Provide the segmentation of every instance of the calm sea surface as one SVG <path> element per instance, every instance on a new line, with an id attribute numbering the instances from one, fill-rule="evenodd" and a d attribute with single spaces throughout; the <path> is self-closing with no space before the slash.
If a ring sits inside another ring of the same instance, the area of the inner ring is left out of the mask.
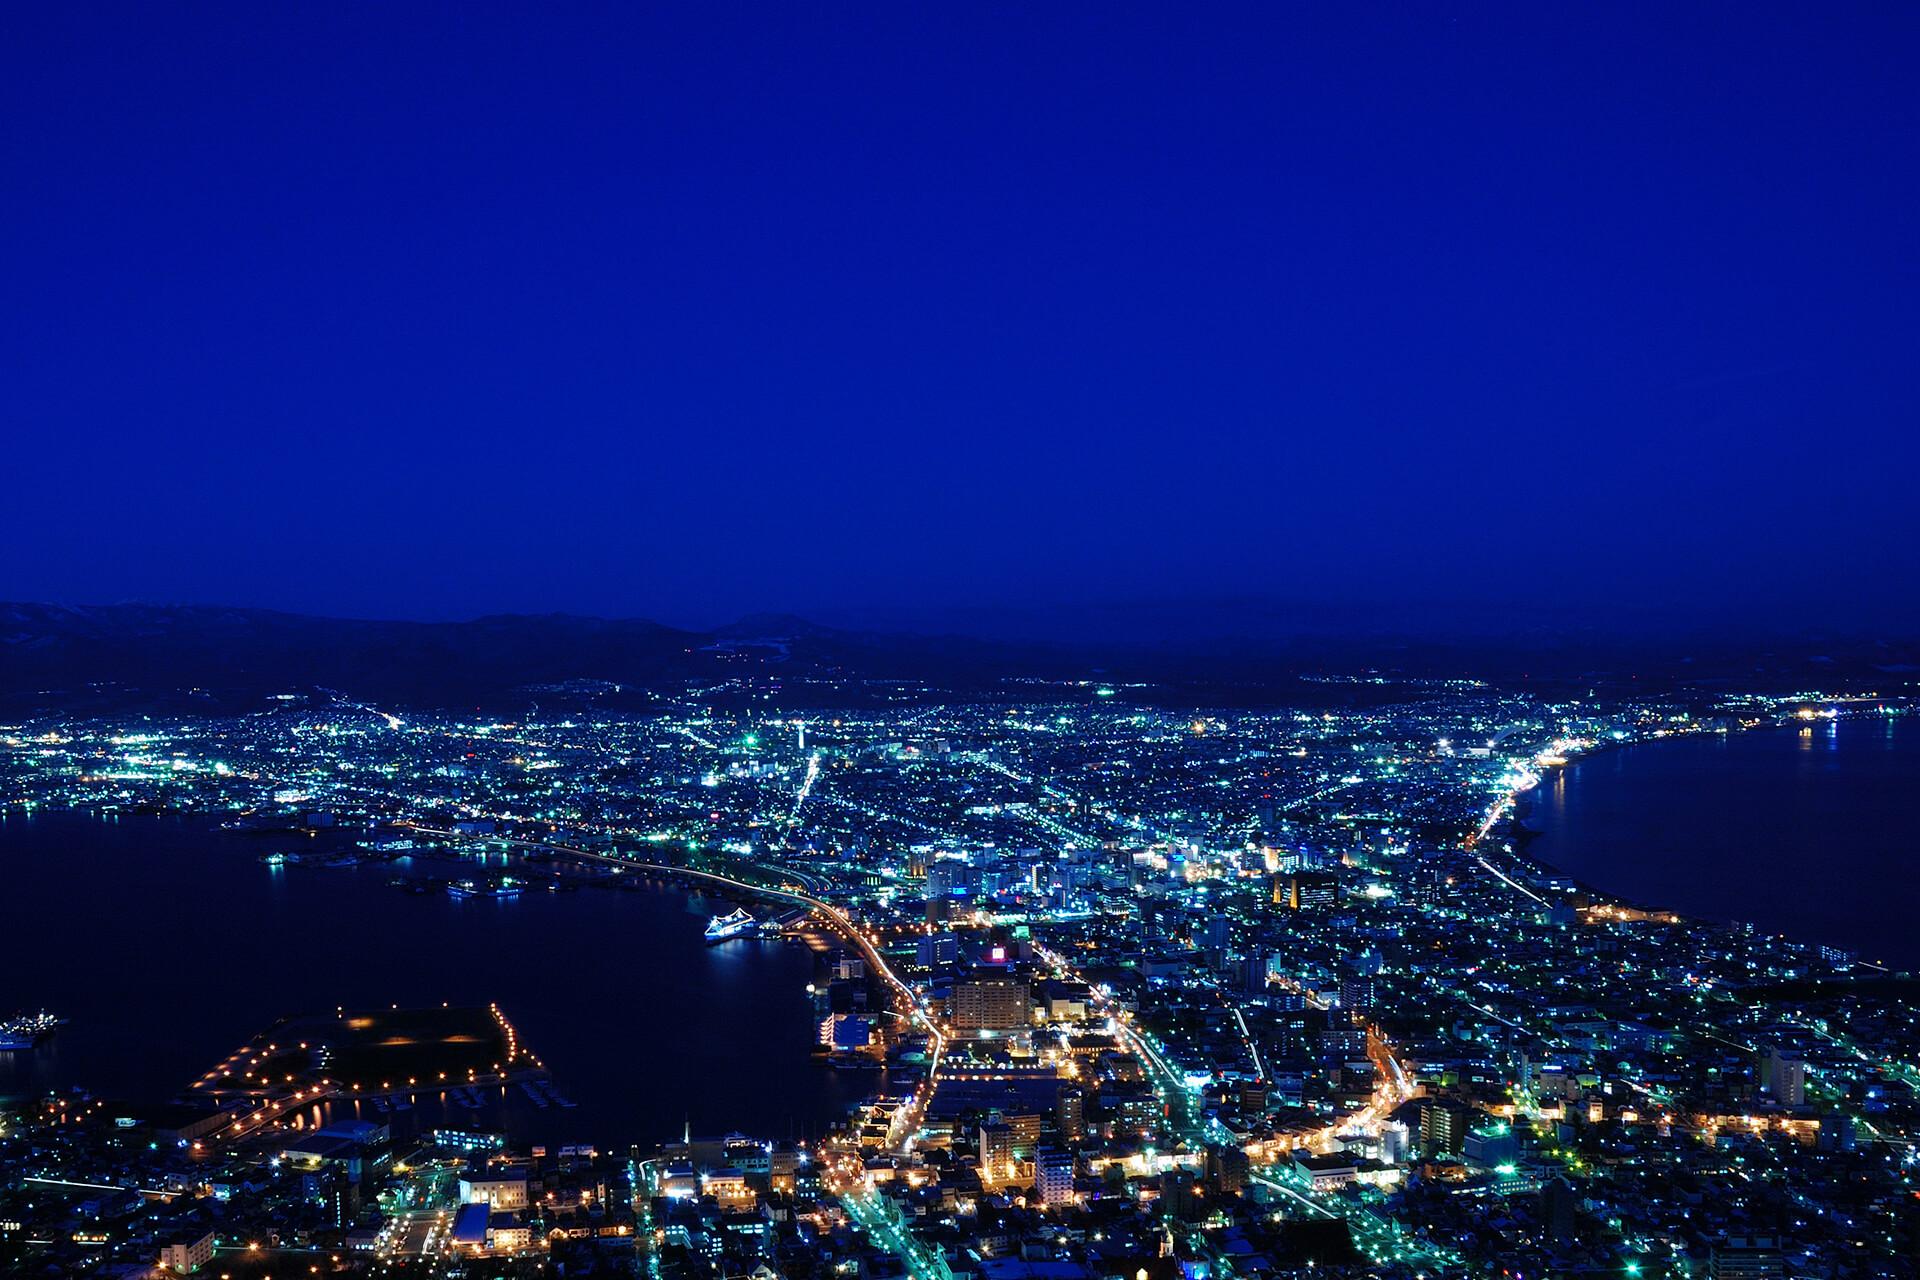
<path id="1" fill-rule="evenodd" d="M 1553 776 L 1539 789 L 1529 822 L 1546 833 L 1529 845 L 1527 853 L 1595 886 L 1635 901 L 1708 918 L 1751 922 L 1764 930 L 1857 950 L 1862 957 L 1905 967 L 1920 966 L 1920 721 L 1910 717 L 1821 723 L 1808 727 L 1682 738 L 1601 753 Z"/>
<path id="2" fill-rule="evenodd" d="M 500 1125 L 527 1141 L 620 1143 L 669 1138 L 689 1120 L 697 1133 L 740 1129 L 767 1138 L 813 1132 L 842 1115 L 857 1086 L 809 1056 L 815 1033 L 805 987 L 814 977 L 813 955 L 798 944 L 745 940 L 709 947 L 701 937 L 707 916 L 731 905 L 664 885 L 642 892 L 589 889 L 502 901 L 408 894 L 386 882 L 405 867 L 266 867 L 256 857 L 272 844 L 183 819 L 16 812 L 0 821 L 0 1012 L 47 1007 L 71 1021 L 33 1053 L 0 1053 L 0 1095 L 75 1084 L 117 1099 L 164 1100 L 281 1015 L 349 1007 L 498 1003 L 574 1107 L 534 1110 L 518 1095 L 484 1116 L 449 1106 L 444 1121 L 466 1129 Z M 427 871 L 458 874 L 445 863 Z"/>

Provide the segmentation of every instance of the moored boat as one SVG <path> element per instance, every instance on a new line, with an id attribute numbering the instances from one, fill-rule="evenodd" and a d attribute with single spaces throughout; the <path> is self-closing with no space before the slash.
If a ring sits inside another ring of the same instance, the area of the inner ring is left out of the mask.
<path id="1" fill-rule="evenodd" d="M 57 1028 L 65 1020 L 43 1010 L 32 1014 L 21 1014 L 0 1021 L 0 1051 L 25 1050 L 32 1048 Z"/>
<path id="2" fill-rule="evenodd" d="M 745 934 L 756 927 L 757 921 L 743 908 L 737 908 L 726 916 L 715 916 L 711 918 L 705 932 L 705 938 L 710 943 L 724 941 Z"/>

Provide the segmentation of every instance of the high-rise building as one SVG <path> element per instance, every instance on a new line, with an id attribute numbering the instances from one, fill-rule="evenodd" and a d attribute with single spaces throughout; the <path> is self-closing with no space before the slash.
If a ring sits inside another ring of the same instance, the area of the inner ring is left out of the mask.
<path id="1" fill-rule="evenodd" d="M 1407 1125 L 1398 1121 L 1386 1121 L 1380 1127 L 1380 1158 L 1388 1164 L 1400 1164 L 1406 1161 L 1411 1149 L 1411 1135 Z"/>
<path id="2" fill-rule="evenodd" d="M 1287 905 L 1294 910 L 1329 910 L 1338 905 L 1340 892 L 1337 874 L 1322 872 L 1296 872 L 1291 876 Z"/>
<path id="3" fill-rule="evenodd" d="M 1223 1145 L 1209 1148 L 1207 1155 L 1208 1174 L 1222 1193 L 1229 1195 L 1237 1195 L 1244 1191 L 1250 1171 L 1250 1161 L 1245 1151 L 1237 1146 Z"/>
<path id="4" fill-rule="evenodd" d="M 1485 1166 L 1492 1167 L 1517 1161 L 1519 1154 L 1519 1140 L 1508 1123 L 1498 1123 L 1470 1131 L 1463 1140 L 1461 1152 L 1469 1160 Z"/>
<path id="5" fill-rule="evenodd" d="M 965 862 L 948 858 L 937 858 L 928 865 L 925 883 L 925 892 L 928 897 L 945 896 L 968 896 L 977 891 L 981 883 L 979 869 Z"/>
<path id="6" fill-rule="evenodd" d="M 160 1253 L 159 1266 L 178 1274 L 185 1275 L 199 1270 L 213 1259 L 217 1236 L 210 1231 L 196 1238 L 184 1239 L 164 1246 Z"/>
<path id="7" fill-rule="evenodd" d="M 1037 1153 L 1035 1160 L 1035 1186 L 1041 1205 L 1052 1206 L 1068 1203 L 1072 1200 L 1075 1162 L 1071 1152 L 1056 1148 L 1045 1148 Z"/>
<path id="8" fill-rule="evenodd" d="M 940 932 L 923 937 L 917 942 L 916 957 L 917 962 L 921 968 L 938 968 L 956 963 L 959 955 L 957 936 L 950 932 Z"/>
<path id="9" fill-rule="evenodd" d="M 1256 953 L 1245 958 L 1243 972 L 1243 984 L 1246 992 L 1256 994 L 1264 993 L 1268 985 L 1269 967 L 1269 957 L 1263 953 Z"/>
<path id="10" fill-rule="evenodd" d="M 1204 1191 L 1193 1172 L 1183 1168 L 1177 1168 L 1164 1175 L 1162 1181 L 1161 1203 L 1169 1215 L 1178 1220 L 1193 1222 L 1203 1216 L 1206 1206 Z"/>
<path id="11" fill-rule="evenodd" d="M 1012 1031 L 1026 1027 L 1030 1019 L 1030 990 L 1027 982 L 1016 977 L 980 977 L 954 984 L 953 1009 L 952 1024 L 957 1031 L 967 1033 Z"/>
<path id="12" fill-rule="evenodd" d="M 1056 1126 L 1062 1139 L 1069 1144 L 1077 1144 L 1084 1140 L 1086 1134 L 1085 1119 L 1085 1093 L 1079 1086 L 1067 1085 L 1060 1090 L 1056 1107 Z"/>
<path id="13" fill-rule="evenodd" d="M 1549 1240 L 1557 1244 L 1565 1244 L 1573 1239 L 1577 1231 L 1579 1194 L 1564 1178 L 1556 1177 L 1549 1180 L 1540 1192 L 1540 1214 L 1544 1231 Z"/>
<path id="14" fill-rule="evenodd" d="M 1341 1018 L 1331 1022 L 1319 1031 L 1318 1040 L 1322 1055 L 1329 1061 L 1365 1059 L 1367 1055 L 1367 1039 L 1365 1029 Z"/>
<path id="15" fill-rule="evenodd" d="M 980 1126 L 978 1133 L 978 1156 L 982 1179 L 991 1182 L 1004 1182 L 1013 1176 L 1015 1155 L 1013 1130 L 1001 1120 L 992 1119 Z"/>
<path id="16" fill-rule="evenodd" d="M 994 1118 L 1005 1124 L 1011 1133 L 1014 1158 L 1018 1160 L 1030 1159 L 1038 1146 L 1042 1129 L 1043 1117 L 1039 1112 L 1009 1110 L 1005 1112 L 996 1112 Z"/>
<path id="17" fill-rule="evenodd" d="M 1806 1065 L 1804 1061 L 1787 1057 L 1770 1047 L 1761 1054 L 1759 1066 L 1759 1081 L 1761 1086 L 1779 1105 L 1787 1107 L 1799 1107 L 1805 1103 L 1805 1087 Z"/>
<path id="18" fill-rule="evenodd" d="M 1710 1253 L 1708 1273 L 1711 1280 L 1774 1280 L 1785 1276 L 1784 1254 L 1779 1237 L 1763 1236 L 1730 1236 L 1713 1245 Z"/>
<path id="19" fill-rule="evenodd" d="M 342 1231 L 350 1229 L 358 1218 L 362 1205 L 362 1185 L 350 1176 L 346 1168 L 336 1168 L 328 1179 L 325 1192 L 330 1224 L 334 1229 Z"/>
<path id="20" fill-rule="evenodd" d="M 1422 1102 L 1419 1113 L 1421 1148 L 1429 1155 L 1458 1154 L 1463 1151 L 1466 1137 L 1473 1114 L 1471 1109 L 1460 1103 L 1447 1099 L 1430 1099 Z"/>

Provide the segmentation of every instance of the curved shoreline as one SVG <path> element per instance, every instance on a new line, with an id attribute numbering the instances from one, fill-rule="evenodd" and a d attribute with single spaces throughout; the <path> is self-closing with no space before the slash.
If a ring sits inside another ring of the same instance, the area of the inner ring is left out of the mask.
<path id="1" fill-rule="evenodd" d="M 1683 905 L 1674 892 L 1636 888 L 1623 891 L 1607 888 L 1561 862 L 1534 850 L 1539 839 L 1570 838 L 1565 813 L 1557 812 L 1553 823 L 1541 827 L 1524 822 L 1509 802 L 1503 825 L 1496 824 L 1501 849 L 1509 859 L 1533 871 L 1572 882 L 1595 902 L 1678 923 L 1718 929 L 1745 927 L 1798 945 L 1835 947 L 1855 954 L 1855 964 L 1888 972 L 1920 971 L 1920 966 L 1910 962 L 1865 959 L 1886 944 L 1854 933 L 1844 938 L 1819 938 L 1817 922 L 1800 928 L 1772 913 L 1756 911 L 1737 899 L 1707 906 L 1696 899 Z M 1750 745 L 1764 748 L 1764 738 L 1773 731 L 1801 733 L 1826 726 L 1859 728 L 1882 722 L 1890 729 L 1912 713 L 1904 708 L 1889 715 L 1862 713 L 1804 722 L 1792 717 L 1750 726 L 1601 744 L 1562 765 L 1555 765 L 1571 782 L 1579 765 L 1635 747 L 1687 744 L 1699 750 L 1708 734 L 1724 744 L 1739 739 L 1762 739 Z M 1535 822 L 1542 818 L 1546 802 L 1537 798 L 1527 814 Z M 1623 879 L 1643 879 L 1644 866 L 1633 864 L 1624 872 Z M 1539 796 L 1552 776 L 1551 771 L 1525 794 Z M 1703 847 L 1703 856 L 1714 855 L 1711 845 Z M 1596 776 L 1590 771 L 1584 779 L 1591 786 Z M 1643 763 L 1652 756 L 1648 753 L 1635 758 Z M 1659 771 L 1655 767 L 1647 772 L 1656 779 Z M 1617 811 L 1602 810 L 1610 819 Z"/>

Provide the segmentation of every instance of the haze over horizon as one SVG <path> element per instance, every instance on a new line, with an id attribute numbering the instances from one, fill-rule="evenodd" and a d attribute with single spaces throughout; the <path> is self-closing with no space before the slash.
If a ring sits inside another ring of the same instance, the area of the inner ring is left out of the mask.
<path id="1" fill-rule="evenodd" d="M 211 641 L 219 635 L 217 619 L 226 612 L 327 624 L 467 626 L 496 622 L 659 626 L 683 633 L 765 639 L 803 635 L 987 642 L 1008 657 L 1026 647 L 1091 662 L 1134 657 L 1280 657 L 1286 654 L 1369 663 L 1396 646 L 1453 651 L 1462 660 L 1498 663 L 1530 653 L 1582 652 L 1597 660 L 1714 658 L 1779 649 L 1814 660 L 1829 646 L 1862 660 L 1879 651 L 1900 670 L 1920 648 L 1920 633 L 1898 626 L 1838 625 L 1817 616 L 1759 622 L 1645 610 L 1585 611 L 1513 600 L 1368 603 L 1220 597 L 1083 601 L 1014 607 L 961 603 L 913 609 L 752 610 L 727 616 L 484 609 L 404 616 L 327 612 L 220 601 L 0 601 L 0 623 L 12 626 L 0 639 L 25 644 L 54 634 L 59 614 L 69 611 L 115 628 L 140 627 L 138 612 L 176 613 Z"/>
<path id="2" fill-rule="evenodd" d="M 1135 601 L 1281 601 L 1419 621 L 1479 608 L 1674 627 L 1920 631 L 1920 514 L 1896 487 L 1920 459 L 1914 352 L 1920 321 L 1913 9 L 1609 8 L 1606 12 L 1064 9 L 801 15 L 783 8 L 357 12 L 216 5 L 182 10 L 19 9 L 7 15 L 0 84 L 16 198 L 0 209 L 13 293 L 5 324 L 11 509 L 0 600 L 207 602 L 382 619 L 557 611 L 705 626 L 764 610 L 847 624 L 1048 616 Z"/>

